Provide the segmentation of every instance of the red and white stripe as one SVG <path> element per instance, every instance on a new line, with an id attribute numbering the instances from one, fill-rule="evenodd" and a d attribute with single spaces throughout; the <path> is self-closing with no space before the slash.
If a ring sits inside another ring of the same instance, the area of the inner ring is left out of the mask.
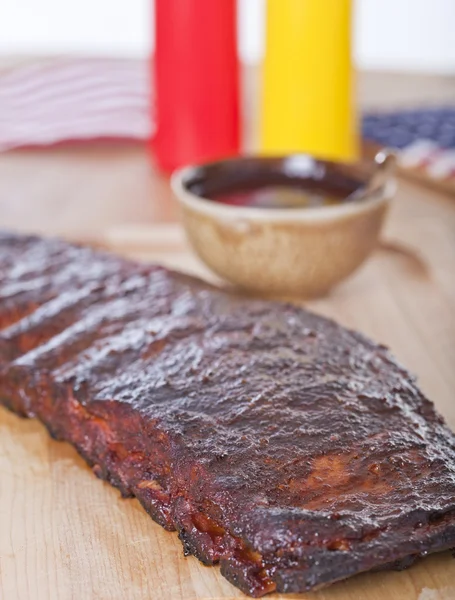
<path id="1" fill-rule="evenodd" d="M 117 59 L 55 59 L 50 61 L 25 65 L 0 72 L 0 151 L 25 146 L 48 145 L 69 140 L 87 140 L 101 138 L 116 138 L 136 140 L 145 140 L 149 138 L 153 129 L 150 116 L 150 93 L 149 68 L 146 62 Z"/>
<path id="2" fill-rule="evenodd" d="M 448 180 L 455 177 L 455 149 L 443 149 L 431 140 L 422 139 L 413 143 L 401 151 L 399 157 L 400 164 L 403 168 L 414 169 L 418 170 L 426 174 L 433 179 L 442 180 Z"/>

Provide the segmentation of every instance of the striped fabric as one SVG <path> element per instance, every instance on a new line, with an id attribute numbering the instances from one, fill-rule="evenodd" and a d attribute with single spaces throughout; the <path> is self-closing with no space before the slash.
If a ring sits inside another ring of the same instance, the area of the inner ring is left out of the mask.
<path id="1" fill-rule="evenodd" d="M 121 59 L 88 59 L 62 58 L 23 64 L 0 71 L 0 151 L 26 146 L 42 146 L 67 141 L 82 141 L 103 138 L 110 138 L 126 140 L 146 140 L 152 133 L 149 105 L 150 92 L 149 65 L 144 61 Z"/>
<path id="2" fill-rule="evenodd" d="M 154 126 L 151 120 L 149 66 L 148 61 L 104 58 L 55 58 L 25 62 L 0 70 L 0 151 L 29 146 L 47 146 L 55 143 L 109 139 L 145 141 L 153 134 Z M 380 145 L 394 147 L 399 150 L 400 164 L 407 169 L 418 170 L 434 180 L 455 181 L 455 107 L 442 107 L 366 114 L 363 119 L 363 137 Z"/>
<path id="3" fill-rule="evenodd" d="M 448 183 L 455 184 L 455 106 L 413 109 L 390 112 L 383 112 L 365 115 L 363 119 L 363 135 L 365 139 L 372 141 L 383 146 L 389 146 L 397 149 L 401 168 L 417 171 L 434 181 L 443 181 Z"/>
<path id="4" fill-rule="evenodd" d="M 414 142 L 401 151 L 400 160 L 401 166 L 406 169 L 416 169 L 424 171 L 433 179 L 455 179 L 455 148 L 443 148 L 431 139 L 421 139 Z"/>

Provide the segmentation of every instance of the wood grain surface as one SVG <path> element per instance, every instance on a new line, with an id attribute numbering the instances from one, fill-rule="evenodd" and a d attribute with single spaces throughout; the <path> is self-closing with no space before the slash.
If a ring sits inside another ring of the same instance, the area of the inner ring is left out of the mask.
<path id="1" fill-rule="evenodd" d="M 184 558 L 178 537 L 155 524 L 135 500 L 122 500 L 116 490 L 96 478 L 69 444 L 52 441 L 39 422 L 21 419 L 0 408 L 0 599 L 5 600 L 191 600 L 243 597 L 241 593 L 221 577 L 217 568 L 204 567 L 193 557 Z M 359 330 L 390 346 L 401 362 L 418 376 L 420 385 L 455 430 L 455 202 L 446 196 L 402 180 L 389 217 L 382 245 L 363 269 L 326 298 L 306 303 L 308 307 Z M 206 277 L 212 277 L 191 252 L 176 221 L 178 213 L 165 178 L 156 173 L 144 147 L 99 145 L 89 147 L 17 152 L 0 155 L 0 227 L 86 240 L 140 260 L 157 261 Z M 455 561 L 448 552 L 426 558 L 407 571 L 361 575 L 316 593 L 285 597 L 318 600 L 455 600 Z"/>
<path id="2" fill-rule="evenodd" d="M 26 600 L 89 598 L 108 600 L 234 598 L 242 595 L 221 577 L 217 569 L 203 567 L 194 557 L 184 558 L 181 545 L 175 534 L 168 533 L 152 522 L 136 501 L 120 499 L 117 491 L 97 479 L 69 445 L 52 441 L 39 423 L 22 419 L 0 410 L 0 571 L 2 598 Z M 453 277 L 454 257 L 455 205 L 427 192 L 419 192 L 408 183 L 403 183 L 389 220 L 386 234 L 387 242 L 360 272 L 326 298 L 306 304 L 313 309 L 358 329 L 389 345 L 404 364 L 418 375 L 421 386 L 455 430 L 455 370 L 455 283 Z M 447 600 L 455 598 L 455 561 L 448 552 L 427 559 L 405 572 L 363 575 L 320 592 L 301 596 L 321 600 Z M 134 225 L 108 228 L 98 236 L 99 244 L 141 260 L 159 261 L 206 277 L 210 275 L 187 248 L 179 225 Z"/>

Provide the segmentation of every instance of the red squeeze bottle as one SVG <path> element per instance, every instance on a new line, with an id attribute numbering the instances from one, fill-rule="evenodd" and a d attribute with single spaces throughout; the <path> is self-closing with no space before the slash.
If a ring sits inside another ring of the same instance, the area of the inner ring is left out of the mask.
<path id="1" fill-rule="evenodd" d="M 155 70 L 156 115 L 157 129 L 153 144 L 158 165 L 164 170 L 169 172 L 182 165 L 196 163 L 237 154 L 239 150 L 239 65 L 237 53 L 237 21 L 236 0 L 156 0 L 156 37 Z"/>

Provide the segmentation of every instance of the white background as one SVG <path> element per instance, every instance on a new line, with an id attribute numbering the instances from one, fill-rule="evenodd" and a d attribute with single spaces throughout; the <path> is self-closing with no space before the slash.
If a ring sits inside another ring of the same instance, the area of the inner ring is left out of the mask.
<path id="1" fill-rule="evenodd" d="M 152 0 L 1 0 L 0 21 L 0 54 L 67 54 L 142 57 L 151 52 L 153 45 Z M 359 67 L 370 69 L 429 71 L 444 73 L 455 73 L 455 0 L 357 0 L 355 4 L 354 27 L 354 56 Z M 242 58 L 250 63 L 260 60 L 263 51 L 264 15 L 264 0 L 240 0 L 240 46 Z"/>

